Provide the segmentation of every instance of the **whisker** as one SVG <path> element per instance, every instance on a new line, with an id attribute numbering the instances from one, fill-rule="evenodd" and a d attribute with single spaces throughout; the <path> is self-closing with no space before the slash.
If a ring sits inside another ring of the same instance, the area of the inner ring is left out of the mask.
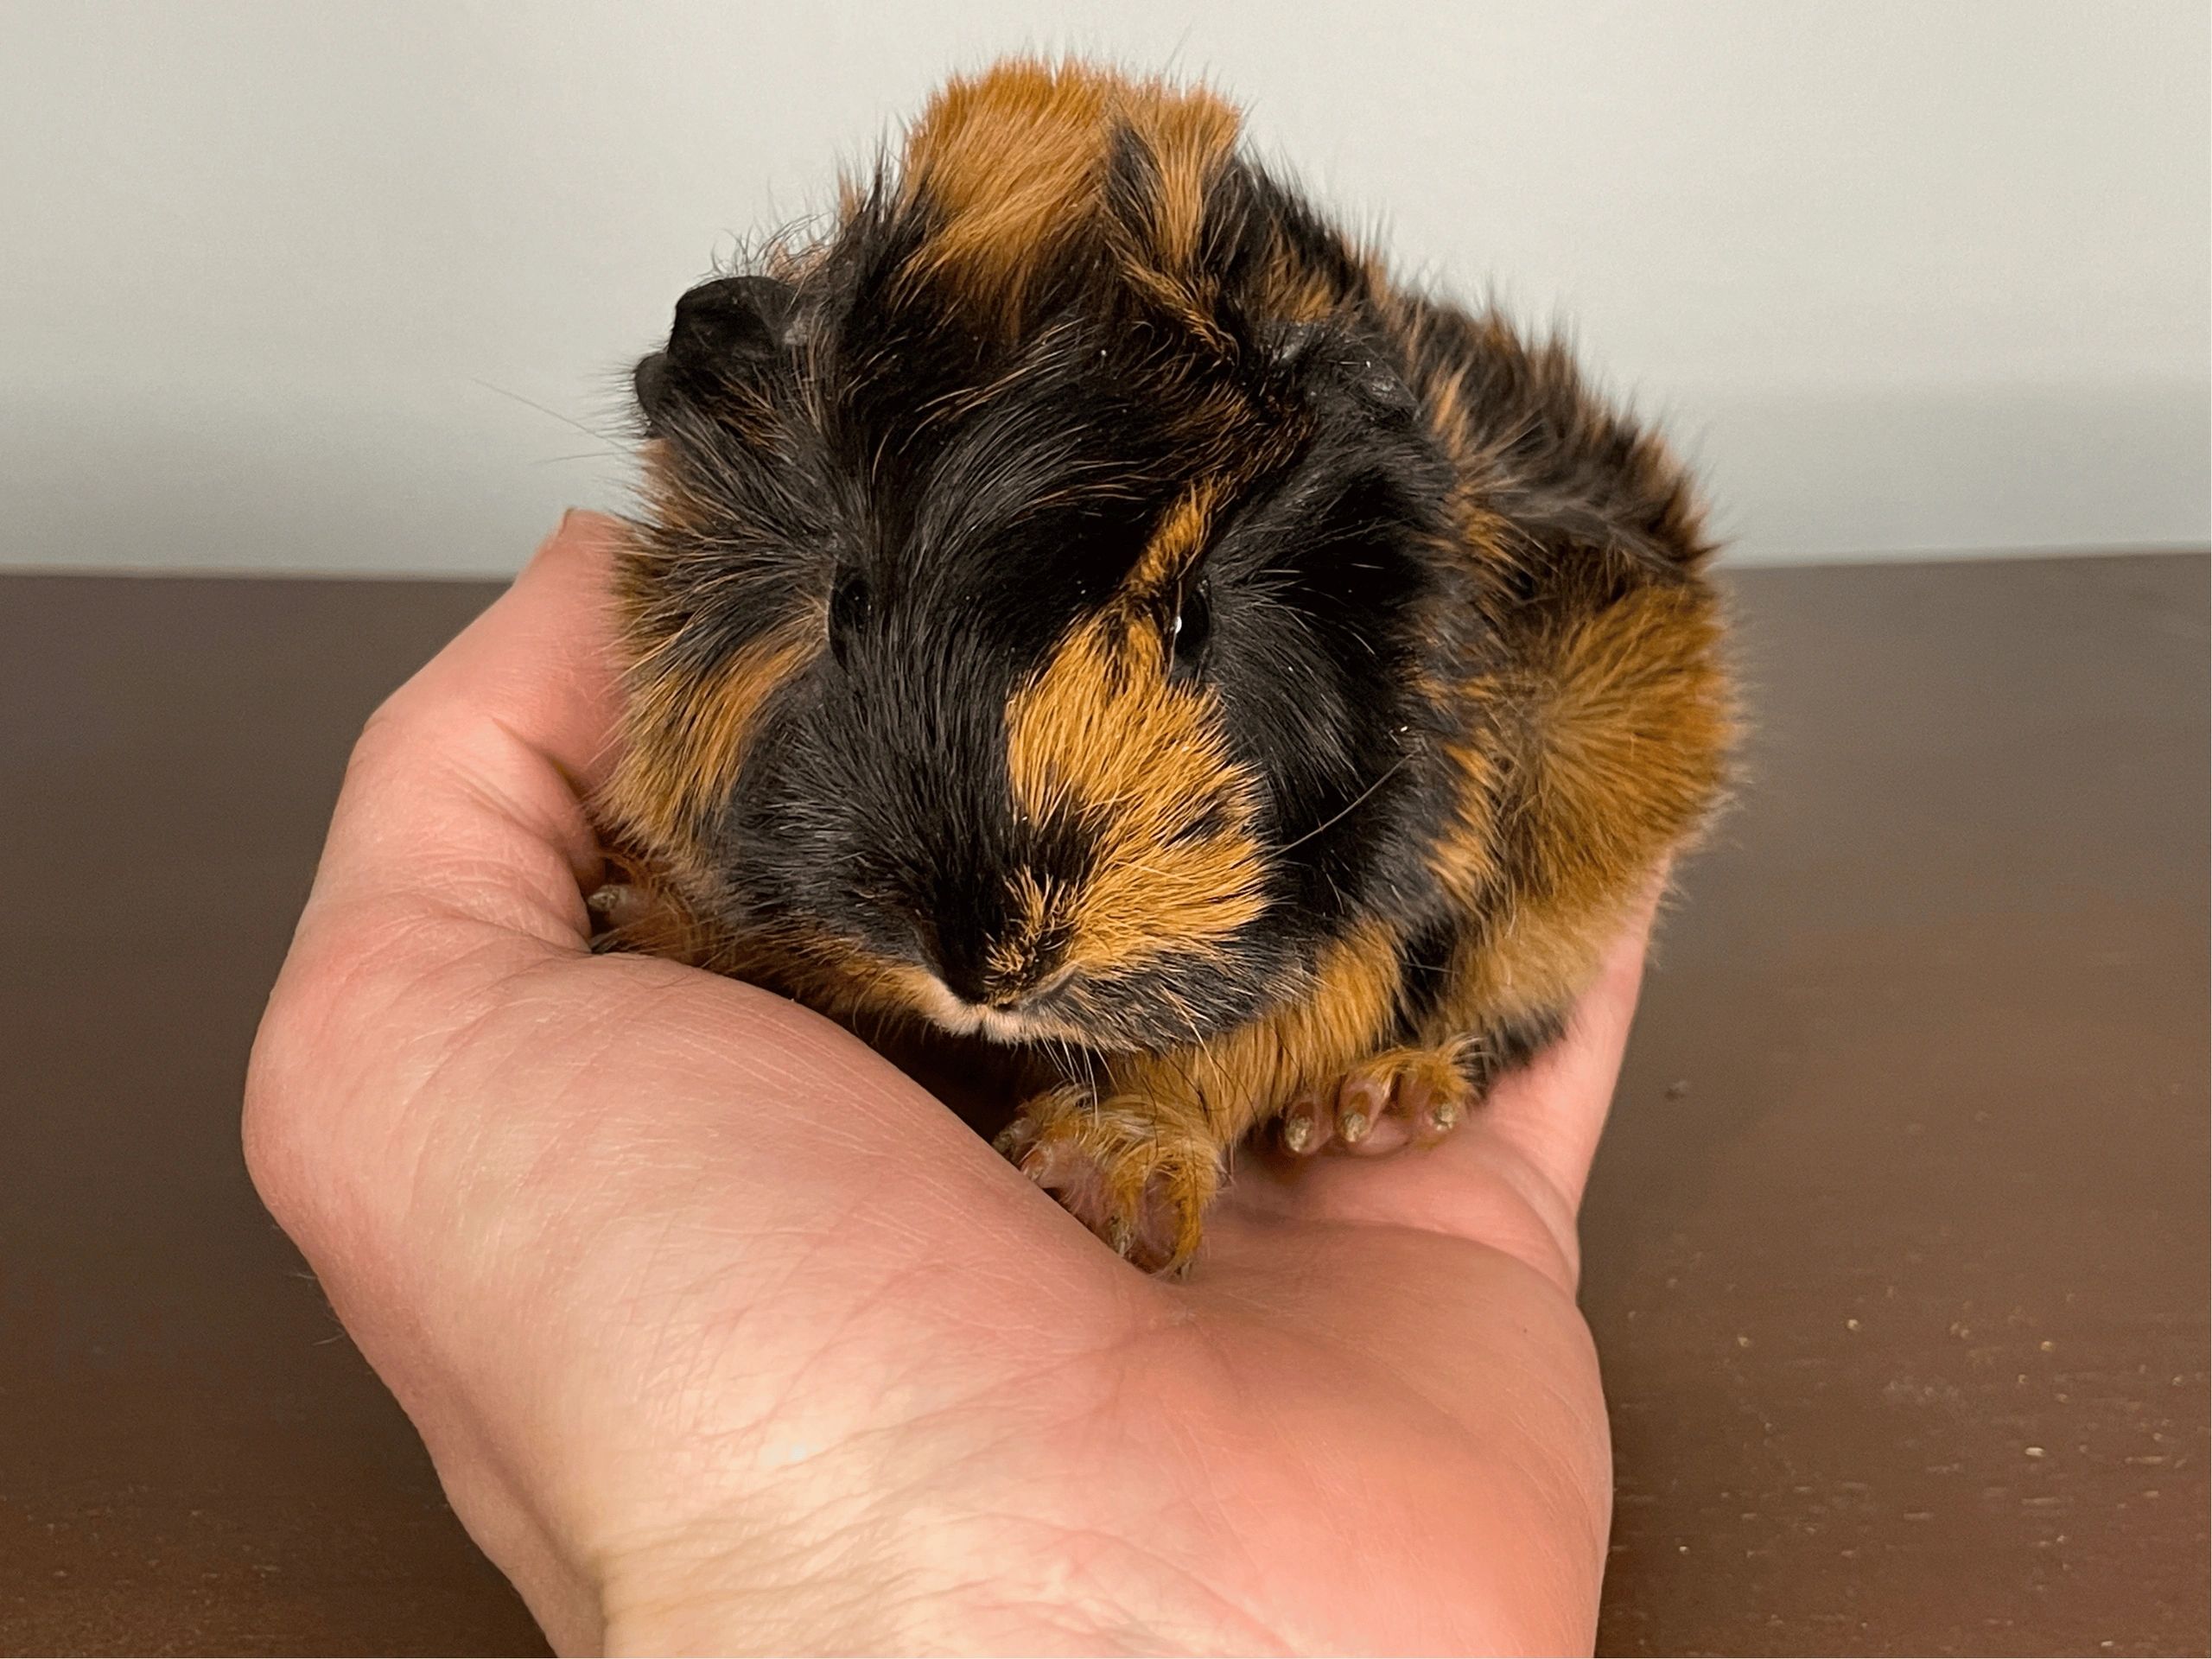
<path id="1" fill-rule="evenodd" d="M 1274 851 L 1278 854 L 1287 852 L 1325 832 L 1362 804 L 1407 764 L 1411 756 L 1402 756 L 1366 789 L 1338 811 L 1312 830 Z"/>
<path id="2" fill-rule="evenodd" d="M 596 429 L 561 411 L 518 393 L 474 377 L 470 377 L 474 384 L 489 391 L 537 411 L 607 446 L 605 454 L 626 458 L 628 452 L 619 446 L 618 441 L 608 434 Z"/>

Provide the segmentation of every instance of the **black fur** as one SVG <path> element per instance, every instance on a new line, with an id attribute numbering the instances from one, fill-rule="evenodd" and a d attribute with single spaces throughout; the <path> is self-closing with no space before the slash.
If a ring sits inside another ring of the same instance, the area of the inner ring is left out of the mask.
<path id="1" fill-rule="evenodd" d="M 1620 435 L 1579 435 L 1540 358 L 1503 356 L 1467 318 L 1437 310 L 1417 361 L 1346 242 L 1286 188 L 1243 162 L 1223 169 L 1207 198 L 1203 264 L 1217 297 L 1203 338 L 1123 282 L 1111 255 L 1117 201 L 1134 216 L 1152 158 L 1134 141 L 1114 148 L 1100 232 L 1072 240 L 1031 283 L 1031 316 L 1010 339 L 994 333 L 912 268 L 934 227 L 928 196 L 878 188 L 791 277 L 725 277 L 686 296 L 667 346 L 635 377 L 648 428 L 710 534 L 656 528 L 664 605 L 690 618 L 677 649 L 718 661 L 815 612 L 827 615 L 827 646 L 761 709 L 737 786 L 704 835 L 726 876 L 722 920 L 801 948 L 824 936 L 929 967 L 961 995 L 976 998 L 1014 870 L 1081 876 L 1096 850 L 1079 819 L 1021 823 L 1010 812 L 1004 711 L 1071 628 L 1113 593 L 1172 505 L 1200 477 L 1240 476 L 1238 497 L 1216 517 L 1203 567 L 1203 628 L 1175 664 L 1217 687 L 1235 756 L 1264 783 L 1268 902 L 1262 916 L 1216 953 L 1067 988 L 1057 1007 L 1103 1050 L 1203 1037 L 1299 994 L 1322 949 L 1363 916 L 1414 939 L 1402 1002 L 1409 1022 L 1421 1012 L 1426 955 L 1446 961 L 1456 925 L 1427 855 L 1453 785 L 1439 753 L 1450 718 L 1431 698 L 1485 660 L 1493 629 L 1545 585 L 1478 594 L 1469 561 L 1445 547 L 1453 472 L 1421 412 L 1424 386 L 1448 366 L 1474 365 L 1475 394 L 1501 408 L 1491 481 L 1536 550 L 1601 546 L 1630 561 L 1649 558 L 1669 503 L 1608 499 L 1590 477 L 1618 474 Z M 1338 297 L 1320 319 L 1269 315 L 1263 294 L 1287 260 Z"/>

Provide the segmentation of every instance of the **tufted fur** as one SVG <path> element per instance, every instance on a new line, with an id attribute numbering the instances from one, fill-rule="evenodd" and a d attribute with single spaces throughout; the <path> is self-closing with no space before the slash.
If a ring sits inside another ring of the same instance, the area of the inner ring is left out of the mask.
<path id="1" fill-rule="evenodd" d="M 1592 397 L 1564 351 L 1390 283 L 1377 262 L 1236 149 L 1236 116 L 1210 92 L 1020 60 L 947 86 L 874 177 L 849 183 L 828 233 L 685 296 L 666 348 L 639 365 L 649 501 L 620 579 L 630 661 L 626 753 L 601 808 L 637 893 L 613 939 L 770 983 L 849 1021 L 918 1020 L 1020 1046 L 1041 1085 L 1007 1144 L 1117 1247 L 1152 1266 L 1187 1261 L 1227 1149 L 1255 1125 L 1317 1096 L 1421 1109 L 1447 1128 L 1444 1077 L 1475 1093 L 1554 1031 L 1643 883 L 1707 817 L 1722 783 L 1731 716 L 1699 505 L 1659 440 Z"/>

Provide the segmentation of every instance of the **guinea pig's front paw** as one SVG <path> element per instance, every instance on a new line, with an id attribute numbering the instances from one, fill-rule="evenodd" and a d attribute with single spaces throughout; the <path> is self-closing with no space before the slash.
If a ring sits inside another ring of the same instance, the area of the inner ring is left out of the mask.
<path id="1" fill-rule="evenodd" d="M 1122 1256 L 1147 1271 L 1185 1270 L 1200 1240 L 1202 1214 L 1220 1185 L 1220 1155 L 1211 1142 L 1162 1123 L 1139 1098 L 1116 1098 L 1099 1102 L 1072 1088 L 1055 1090 L 1030 1101 L 995 1143 L 1016 1166 Z"/>
<path id="2" fill-rule="evenodd" d="M 1440 1141 L 1467 1116 L 1476 1103 L 1476 1089 L 1465 1066 L 1463 1044 L 1427 1049 L 1391 1048 L 1358 1063 L 1333 1085 L 1302 1091 L 1283 1112 L 1278 1134 L 1281 1146 L 1294 1155 L 1311 1155 L 1332 1146 L 1366 1156 Z"/>

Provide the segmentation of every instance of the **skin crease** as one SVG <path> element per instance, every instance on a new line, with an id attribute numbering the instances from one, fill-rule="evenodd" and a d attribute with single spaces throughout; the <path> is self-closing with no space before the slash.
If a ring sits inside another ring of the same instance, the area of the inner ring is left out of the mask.
<path id="1" fill-rule="evenodd" d="M 563 1651 L 1588 1652 L 1610 1516 L 1610 1450 L 1595 1352 L 1574 1303 L 1574 1216 L 1633 1010 L 1648 911 L 1556 1045 L 1435 1150 L 1300 1164 L 1245 1152 L 1188 1281 L 1155 1281 L 1128 1267 L 914 1084 L 826 1020 L 756 989 L 648 957 L 589 956 L 584 898 L 600 868 L 577 792 L 604 776 L 613 723 L 608 521 L 572 513 L 510 592 L 378 711 L 353 756 L 318 876 L 257 1042 L 245 1096 L 245 1148 L 262 1196 L 316 1269 L 342 1321 L 421 1431 L 458 1514 Z"/>

